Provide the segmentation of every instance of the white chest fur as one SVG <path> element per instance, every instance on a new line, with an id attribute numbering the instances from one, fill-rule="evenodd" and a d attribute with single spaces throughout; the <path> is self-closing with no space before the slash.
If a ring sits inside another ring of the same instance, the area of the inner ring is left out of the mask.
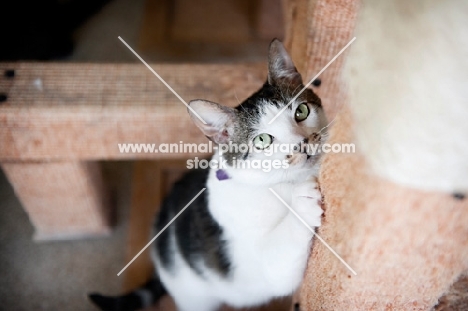
<path id="1" fill-rule="evenodd" d="M 226 292 L 222 293 L 226 301 L 235 306 L 242 306 L 266 302 L 274 296 L 281 296 L 291 294 L 300 283 L 307 260 L 312 234 L 301 222 L 292 215 L 287 207 L 269 190 L 269 186 L 261 185 L 250 185 L 238 182 L 234 179 L 218 180 L 213 169 L 208 179 L 208 199 L 210 212 L 223 229 L 232 266 L 231 277 L 225 283 Z M 289 206 L 293 206 L 293 195 L 298 184 L 288 183 L 283 183 L 270 186 Z M 308 208 L 314 209 L 313 204 L 309 204 Z M 317 215 L 316 209 L 312 214 Z"/>
<path id="2" fill-rule="evenodd" d="M 216 177 L 216 171 L 211 170 L 207 184 L 208 205 L 211 215 L 221 226 L 231 269 L 227 277 L 222 277 L 207 268 L 202 277 L 194 272 L 183 259 L 173 237 L 171 243 L 175 256 L 173 273 L 164 269 L 157 255 L 153 252 L 153 258 L 162 281 L 167 289 L 175 299 L 180 311 L 209 311 L 216 310 L 223 303 L 238 307 L 249 307 L 268 302 L 272 298 L 291 294 L 300 284 L 307 261 L 312 239 L 313 232 L 306 228 L 269 189 L 270 187 L 312 227 L 319 226 L 322 212 L 319 202 L 321 198 L 313 178 L 309 181 L 303 181 L 296 183 L 281 183 L 270 185 L 255 185 L 238 182 L 234 178 L 220 181 Z"/>

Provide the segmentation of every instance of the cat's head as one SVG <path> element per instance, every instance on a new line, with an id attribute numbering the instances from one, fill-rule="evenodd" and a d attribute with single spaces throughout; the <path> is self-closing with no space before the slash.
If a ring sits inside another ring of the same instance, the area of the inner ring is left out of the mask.
<path id="1" fill-rule="evenodd" d="M 190 102 L 189 112 L 194 122 L 208 138 L 222 147 L 223 151 L 221 155 L 226 161 L 229 166 L 229 172 L 240 178 L 261 179 L 265 177 L 274 182 L 296 179 L 297 175 L 303 175 L 317 168 L 320 154 L 316 149 L 324 142 L 327 122 L 318 96 L 311 89 L 305 89 L 289 106 L 288 104 L 304 87 L 301 76 L 296 69 L 290 57 L 281 42 L 275 39 L 270 43 L 267 81 L 259 90 L 235 108 L 226 107 L 206 100 L 194 100 Z M 271 170 L 266 169 L 268 161 L 271 165 Z M 273 160 L 277 165 L 273 167 Z"/>

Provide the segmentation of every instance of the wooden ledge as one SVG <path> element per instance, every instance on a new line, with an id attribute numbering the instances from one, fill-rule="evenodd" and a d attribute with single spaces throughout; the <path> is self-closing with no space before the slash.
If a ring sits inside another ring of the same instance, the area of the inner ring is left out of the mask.
<path id="1" fill-rule="evenodd" d="M 186 123 L 190 121 L 184 105 L 142 64 L 16 63 L 0 63 L 0 72 L 10 69 L 15 69 L 15 78 L 0 77 L 0 93 L 6 94 L 7 100 L 0 105 L 0 146 L 0 161 L 86 160 L 140 158 L 186 158 L 196 154 L 123 154 L 119 152 L 118 143 L 177 143 L 181 141 L 188 143 L 206 143 L 206 138 L 197 130 L 188 130 Z M 192 99 L 201 98 L 232 106 L 239 104 L 237 99 L 245 99 L 260 87 L 266 79 L 266 64 L 152 64 L 153 69 L 187 101 Z"/>

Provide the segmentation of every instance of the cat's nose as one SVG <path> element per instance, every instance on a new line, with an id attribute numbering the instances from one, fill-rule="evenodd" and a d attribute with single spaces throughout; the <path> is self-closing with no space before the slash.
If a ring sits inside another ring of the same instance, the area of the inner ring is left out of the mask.
<path id="1" fill-rule="evenodd" d="M 301 153 L 307 154 L 307 149 L 309 141 L 309 139 L 308 138 L 304 138 L 298 145 L 298 152 Z"/>

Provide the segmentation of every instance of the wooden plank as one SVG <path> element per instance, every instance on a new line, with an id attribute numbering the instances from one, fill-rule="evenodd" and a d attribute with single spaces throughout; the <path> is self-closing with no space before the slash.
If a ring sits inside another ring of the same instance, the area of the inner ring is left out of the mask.
<path id="1" fill-rule="evenodd" d="M 53 240 L 74 239 L 93 236 L 101 236 L 110 234 L 108 193 L 105 189 L 100 168 L 98 162 L 62 162 L 32 163 L 2 163 L 2 167 L 20 200 L 35 228 L 34 240 Z"/>
<path id="2" fill-rule="evenodd" d="M 159 153 L 145 154 L 119 153 L 118 143 L 153 143 L 158 144 L 179 142 L 198 143 L 207 142 L 206 138 L 197 130 L 187 130 L 187 123 L 191 124 L 185 106 L 146 68 L 140 64 L 79 64 L 37 63 L 2 63 L 0 67 L 0 71 L 12 68 L 16 70 L 13 86 L 9 80 L 0 79 L 0 92 L 7 92 L 8 100 L 0 106 L 0 161 L 33 160 L 76 160 L 142 158 L 175 158 L 190 157 L 197 154 L 163 154 Z M 187 102 L 191 99 L 202 98 L 232 106 L 238 104 L 237 98 L 242 99 L 247 97 L 262 85 L 266 76 L 266 64 L 199 65 L 195 64 L 169 65 L 152 64 L 152 66 Z"/>
<path id="3" fill-rule="evenodd" d="M 156 214 L 164 197 L 168 192 L 173 183 L 178 179 L 185 169 L 185 161 L 164 160 L 166 161 L 140 161 L 136 162 L 134 167 L 132 197 L 127 250 L 126 260 L 129 261 L 145 246 L 152 237 L 152 228 Z M 153 275 L 153 265 L 151 261 L 149 250 L 147 248 L 127 269 L 124 273 L 123 291 L 130 291 L 145 283 Z M 165 297 L 154 306 L 147 309 L 147 311 L 175 311 L 175 305 L 170 297 Z"/>
<path id="4" fill-rule="evenodd" d="M 171 11 L 171 4 L 169 0 L 145 0 L 145 6 L 143 20 L 140 33 L 139 42 L 139 49 L 144 51 L 156 44 L 160 44 L 167 40 L 169 23 Z"/>
<path id="5" fill-rule="evenodd" d="M 307 54 L 308 48 L 312 43 L 309 39 L 310 29 L 310 13 L 315 1 L 303 0 L 283 0 L 285 31 L 285 45 L 291 56 L 298 71 L 303 75 L 304 80 L 307 80 L 306 70 L 309 59 L 309 55 Z"/>
<path id="6" fill-rule="evenodd" d="M 260 0 L 258 4 L 259 8 L 258 11 L 258 15 L 256 25 L 256 31 L 258 37 L 264 40 L 270 41 L 275 38 L 283 40 L 284 34 L 284 18 L 285 14 L 283 12 L 283 0 Z"/>
<path id="7" fill-rule="evenodd" d="M 211 43 L 240 43 L 249 41 L 251 38 L 251 31 L 249 23 L 250 14 L 252 14 L 250 7 L 251 3 L 247 0 L 200 0 L 195 2 L 190 0 L 176 0 L 174 3 L 174 19 L 171 28 L 171 40 L 178 42 Z"/>
<path id="8" fill-rule="evenodd" d="M 171 188 L 173 183 L 186 171 L 185 161 L 164 160 L 166 161 L 139 161 L 135 163 L 133 178 L 132 200 L 129 227 L 129 234 L 127 252 L 127 262 L 131 260 L 148 242 L 152 237 L 152 228 L 156 214 L 163 199 Z M 151 276 L 153 271 L 153 267 L 148 249 L 126 269 L 124 273 L 124 291 L 131 290 L 147 281 Z"/>

